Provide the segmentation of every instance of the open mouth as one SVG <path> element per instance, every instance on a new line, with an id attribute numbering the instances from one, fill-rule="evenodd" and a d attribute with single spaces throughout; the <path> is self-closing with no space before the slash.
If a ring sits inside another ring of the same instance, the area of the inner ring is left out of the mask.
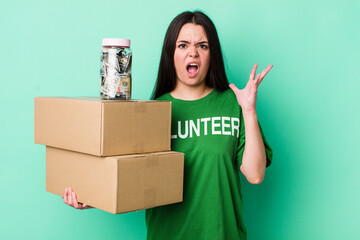
<path id="1" fill-rule="evenodd" d="M 199 68 L 198 64 L 194 63 L 190 63 L 187 67 L 187 69 L 186 67 L 187 71 L 190 76 L 195 76 L 197 73 L 199 69 Z"/>

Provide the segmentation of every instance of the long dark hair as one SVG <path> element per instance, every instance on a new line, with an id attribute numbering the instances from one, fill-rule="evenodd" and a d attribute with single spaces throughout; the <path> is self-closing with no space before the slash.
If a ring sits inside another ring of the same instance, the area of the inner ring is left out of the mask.
<path id="1" fill-rule="evenodd" d="M 217 31 L 213 23 L 209 17 L 200 11 L 195 11 L 193 12 L 187 11 L 176 16 L 170 24 L 167 30 L 164 41 L 159 67 L 157 79 L 151 98 L 151 99 L 155 99 L 168 92 L 174 90 L 176 83 L 176 72 L 174 64 L 174 54 L 178 35 L 183 25 L 190 23 L 202 26 L 206 33 L 208 40 L 210 52 L 210 66 L 205 81 L 206 85 L 218 91 L 223 91 L 229 88 L 229 83 L 225 72 L 224 63 Z"/>

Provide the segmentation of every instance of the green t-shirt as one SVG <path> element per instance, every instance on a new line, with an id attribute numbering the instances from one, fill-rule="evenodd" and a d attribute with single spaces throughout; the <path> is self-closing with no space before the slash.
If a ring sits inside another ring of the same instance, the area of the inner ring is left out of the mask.
<path id="1" fill-rule="evenodd" d="M 173 151 L 185 153 L 183 202 L 152 208 L 146 210 L 147 240 L 154 240 L 243 240 L 247 239 L 247 231 L 242 220 L 242 205 L 243 205 L 239 175 L 243 152 L 245 144 L 245 132 L 241 110 L 233 90 L 229 89 L 223 92 L 213 91 L 201 99 L 190 101 L 175 99 L 168 92 L 156 100 L 172 101 L 172 140 L 171 145 Z M 272 162 L 272 151 L 266 140 L 260 127 L 264 142 L 267 156 L 267 167 Z"/>

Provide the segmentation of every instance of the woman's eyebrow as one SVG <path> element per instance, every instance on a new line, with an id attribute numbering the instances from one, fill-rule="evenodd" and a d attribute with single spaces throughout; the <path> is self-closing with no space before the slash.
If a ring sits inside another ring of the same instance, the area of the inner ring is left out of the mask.
<path id="1" fill-rule="evenodd" d="M 184 40 L 180 40 L 177 42 L 187 43 L 187 44 L 191 42 Z M 207 41 L 200 41 L 202 42 L 198 42 L 197 44 L 201 44 L 208 43 Z"/>

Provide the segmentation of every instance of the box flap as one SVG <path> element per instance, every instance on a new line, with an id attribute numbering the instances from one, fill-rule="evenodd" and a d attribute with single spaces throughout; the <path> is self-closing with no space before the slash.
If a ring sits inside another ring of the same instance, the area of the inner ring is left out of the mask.
<path id="1" fill-rule="evenodd" d="M 155 153 L 126 158 L 120 157 L 118 159 L 118 174 L 117 213 L 121 213 L 127 211 L 139 210 L 183 201 L 183 187 L 184 153 L 175 152 L 164 152 L 160 153 Z"/>
<path id="2" fill-rule="evenodd" d="M 171 102 L 146 101 L 132 102 L 126 101 L 128 102 L 103 102 L 102 145 L 102 156 L 106 156 L 137 153 L 163 151 L 169 151 L 171 142 Z"/>
<path id="3" fill-rule="evenodd" d="M 34 123 L 35 127 L 35 134 L 34 132 L 35 143 L 86 153 L 97 155 L 100 155 L 100 144 L 101 112 L 101 100 L 89 100 L 74 98 L 55 98 L 35 97 L 35 119 Z"/>

